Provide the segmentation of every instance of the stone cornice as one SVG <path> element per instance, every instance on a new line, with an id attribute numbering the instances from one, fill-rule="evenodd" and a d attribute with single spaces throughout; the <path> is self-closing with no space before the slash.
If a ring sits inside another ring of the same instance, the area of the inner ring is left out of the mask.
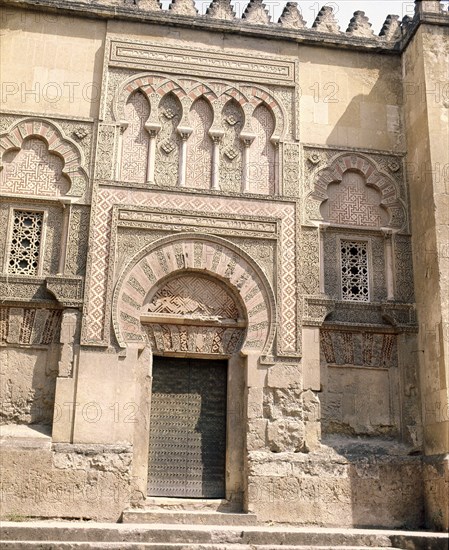
<path id="1" fill-rule="evenodd" d="M 169 10 L 150 11 L 141 9 L 122 0 L 100 0 L 96 3 L 78 1 L 52 0 L 0 0 L 0 5 L 45 11 L 96 19 L 133 21 L 159 25 L 170 26 L 264 38 L 270 40 L 281 40 L 315 46 L 350 49 L 387 54 L 399 54 L 403 51 L 421 23 L 449 26 L 449 13 L 432 13 L 417 11 L 414 19 L 403 20 L 399 28 L 400 38 L 386 40 L 385 36 L 358 36 L 350 32 L 322 32 L 317 28 L 290 28 L 280 23 L 257 24 L 249 22 L 245 19 L 218 19 L 207 15 L 179 15 Z"/>

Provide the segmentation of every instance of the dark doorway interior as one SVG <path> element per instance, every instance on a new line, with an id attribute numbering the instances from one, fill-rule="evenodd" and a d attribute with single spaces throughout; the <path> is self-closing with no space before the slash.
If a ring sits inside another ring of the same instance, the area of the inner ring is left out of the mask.
<path id="1" fill-rule="evenodd" d="M 223 361 L 154 357 L 149 451 L 148 494 L 154 496 L 195 498 L 225 498 L 226 422 L 227 361 Z"/>

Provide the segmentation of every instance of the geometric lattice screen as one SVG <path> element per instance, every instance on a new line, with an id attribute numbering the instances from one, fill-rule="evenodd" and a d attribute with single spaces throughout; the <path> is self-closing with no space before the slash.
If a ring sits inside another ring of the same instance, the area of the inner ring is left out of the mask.
<path id="1" fill-rule="evenodd" d="M 12 274 L 36 275 L 38 266 L 42 234 L 43 216 L 43 212 L 14 211 L 14 217 L 12 235 L 9 256 L 8 272 Z"/>
<path id="2" fill-rule="evenodd" d="M 342 299 L 350 301 L 369 302 L 369 284 L 368 261 L 368 242 L 341 240 L 341 277 Z"/>

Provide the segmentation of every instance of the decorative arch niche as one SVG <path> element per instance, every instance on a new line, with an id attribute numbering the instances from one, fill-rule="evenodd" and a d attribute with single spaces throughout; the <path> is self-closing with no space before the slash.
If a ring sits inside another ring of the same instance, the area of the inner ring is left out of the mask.
<path id="1" fill-rule="evenodd" d="M 328 221 L 333 224 L 352 225 L 369 228 L 387 227 L 398 230 L 405 230 L 407 226 L 407 219 L 406 210 L 396 183 L 390 176 L 382 172 L 372 160 L 361 154 L 349 154 L 345 153 L 334 158 L 330 165 L 322 170 L 318 171 L 315 177 L 314 189 L 307 199 L 305 208 L 306 222 Z"/>
<path id="2" fill-rule="evenodd" d="M 155 184 L 165 186 L 176 186 L 178 182 L 179 156 L 180 143 L 181 138 L 177 130 L 182 118 L 182 106 L 177 96 L 170 92 L 163 96 L 158 105 L 158 120 L 160 125 L 160 129 L 157 135 L 156 142 L 155 177 Z"/>
<path id="3" fill-rule="evenodd" d="M 24 119 L 14 124 L 0 139 L 0 192 L 10 195 L 29 195 L 45 198 L 57 198 L 62 195 L 77 197 L 81 197 L 86 189 L 87 175 L 83 167 L 84 159 L 79 147 L 69 138 L 65 136 L 61 129 L 55 123 L 40 119 Z"/>
<path id="4" fill-rule="evenodd" d="M 187 141 L 186 187 L 206 189 L 211 188 L 213 144 L 210 136 L 209 131 L 213 123 L 214 115 L 210 103 L 202 96 L 195 100 L 190 109 L 189 118 L 192 129 L 192 132 Z"/>
<path id="5" fill-rule="evenodd" d="M 140 252 L 125 269 L 116 284 L 113 301 L 113 326 L 118 343 L 122 348 L 131 343 L 145 345 L 148 333 L 144 327 L 150 323 L 161 325 L 161 315 L 172 320 L 171 324 L 181 326 L 186 323 L 197 321 L 203 317 L 206 326 L 213 320 L 212 327 L 221 329 L 220 344 L 216 338 L 214 346 L 223 355 L 229 354 L 231 349 L 243 348 L 258 351 L 263 357 L 269 353 L 273 345 L 276 323 L 276 306 L 273 292 L 266 277 L 257 265 L 246 254 L 233 244 L 221 238 L 194 234 L 185 234 L 161 239 Z M 190 292 L 173 297 L 173 292 L 167 290 L 183 281 L 190 283 Z M 154 346 L 167 345 L 161 343 L 162 331 L 156 334 L 153 330 L 150 340 Z M 212 336 L 210 330 L 203 344 L 203 350 L 212 350 L 206 340 Z M 246 326 L 243 338 L 238 340 L 237 333 Z M 190 353 L 200 353 L 195 343 L 195 352 L 191 344 Z M 165 288 L 168 300 L 162 300 Z M 232 312 L 230 317 L 225 317 L 224 311 Z M 180 308 L 180 313 L 176 313 L 176 303 Z M 172 334 L 170 338 L 181 338 Z M 226 329 L 239 329 L 233 332 Z M 235 305 L 233 310 L 231 297 Z M 172 315 L 180 315 L 179 319 Z"/>
<path id="6" fill-rule="evenodd" d="M 147 180 L 148 154 L 149 152 L 149 134 L 144 126 L 150 115 L 150 105 L 145 95 L 139 90 L 132 93 L 128 99 L 124 109 L 124 114 L 127 125 L 123 133 L 122 144 L 121 169 L 121 179 L 128 182 L 143 183 Z"/>
<path id="7" fill-rule="evenodd" d="M 332 183 L 328 186 L 327 191 L 328 199 L 321 204 L 320 212 L 324 220 L 330 224 L 377 228 L 386 227 L 389 222 L 389 215 L 385 208 L 382 207 L 382 197 L 380 191 L 373 187 L 367 187 L 364 176 L 358 172 L 353 170 L 348 170 L 342 174 L 341 182 Z"/>
<path id="8" fill-rule="evenodd" d="M 275 147 L 271 140 L 275 129 L 275 120 L 271 111 L 267 106 L 262 103 L 254 110 L 252 117 L 251 122 L 255 137 L 250 146 L 250 156 L 249 177 L 250 185 L 248 191 L 260 194 L 271 195 L 275 193 L 276 165 L 276 154 Z"/>
<path id="9" fill-rule="evenodd" d="M 3 156 L 3 169 L 0 175 L 0 191 L 7 194 L 36 195 L 41 197 L 56 198 L 66 194 L 70 188 L 70 182 L 67 177 L 63 175 L 64 162 L 58 155 L 49 153 L 48 146 L 41 138 L 30 137 L 23 141 L 20 150 L 10 150 Z"/>

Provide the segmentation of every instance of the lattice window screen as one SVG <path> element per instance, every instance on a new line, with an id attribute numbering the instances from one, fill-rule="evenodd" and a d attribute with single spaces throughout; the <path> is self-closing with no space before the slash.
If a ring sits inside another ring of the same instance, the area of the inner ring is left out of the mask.
<path id="1" fill-rule="evenodd" d="M 43 218 L 44 214 L 41 212 L 30 212 L 15 210 L 9 255 L 8 272 L 12 274 L 31 275 L 36 275 L 38 271 L 38 263 L 42 236 Z"/>
<path id="2" fill-rule="evenodd" d="M 369 302 L 369 278 L 368 255 L 368 242 L 356 241 L 342 240 L 340 252 L 341 254 L 341 279 L 342 299 L 350 301 Z"/>

